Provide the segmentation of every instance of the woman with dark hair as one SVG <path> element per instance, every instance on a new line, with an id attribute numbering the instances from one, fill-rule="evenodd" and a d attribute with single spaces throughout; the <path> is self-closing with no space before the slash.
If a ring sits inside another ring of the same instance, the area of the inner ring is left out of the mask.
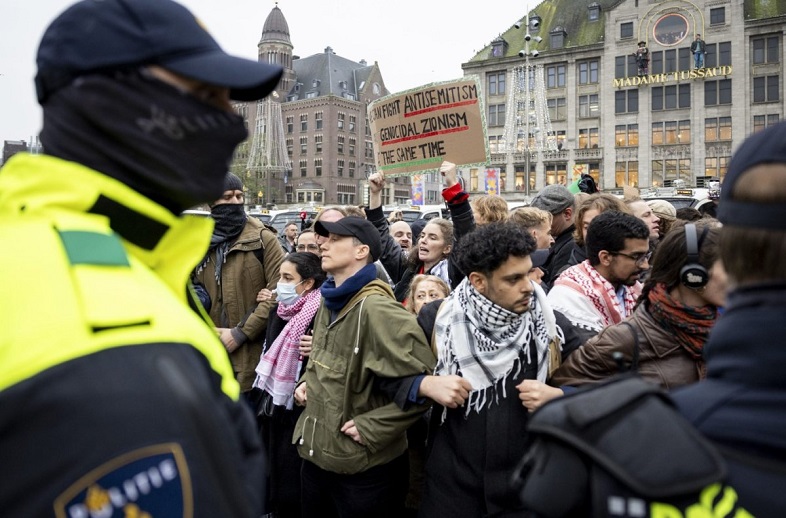
<path id="1" fill-rule="evenodd" d="M 275 291 L 262 289 L 257 296 L 258 301 L 268 301 L 275 295 L 278 302 L 271 310 L 268 322 L 264 351 L 256 368 L 257 377 L 254 384 L 260 433 L 269 461 L 268 509 L 278 517 L 300 516 L 300 458 L 291 441 L 295 425 L 303 408 L 295 406 L 293 395 L 296 383 L 304 371 L 311 348 L 310 330 L 321 301 L 320 288 L 326 277 L 319 256 L 308 252 L 296 252 L 287 255 L 280 268 L 281 276 Z"/>
<path id="2" fill-rule="evenodd" d="M 405 300 L 413 277 L 418 274 L 432 274 L 442 278 L 452 289 L 464 278 L 464 274 L 458 269 L 451 258 L 451 254 L 461 237 L 474 229 L 475 223 L 467 194 L 458 182 L 456 165 L 449 162 L 443 162 L 440 170 L 446 186 L 442 193 L 451 214 L 451 220 L 436 218 L 430 220 L 419 234 L 412 233 L 416 242 L 409 253 L 404 253 L 398 244 L 389 234 L 388 223 L 382 211 L 382 198 L 381 193 L 385 182 L 383 174 L 377 173 L 369 177 L 369 207 L 367 211 L 368 220 L 373 223 L 380 233 L 383 248 L 380 261 L 395 284 L 394 293 L 399 303 Z"/>
<path id="3" fill-rule="evenodd" d="M 656 250 L 650 275 L 644 286 L 633 313 L 627 320 L 606 328 L 570 355 L 550 380 L 553 384 L 574 386 L 599 381 L 619 372 L 623 366 L 636 370 L 638 374 L 669 389 L 695 382 L 704 378 L 706 374 L 702 353 L 704 344 L 717 318 L 719 306 L 724 305 L 727 288 L 727 277 L 719 256 L 720 225 L 714 220 L 707 219 L 694 224 L 676 225 L 664 238 Z"/>

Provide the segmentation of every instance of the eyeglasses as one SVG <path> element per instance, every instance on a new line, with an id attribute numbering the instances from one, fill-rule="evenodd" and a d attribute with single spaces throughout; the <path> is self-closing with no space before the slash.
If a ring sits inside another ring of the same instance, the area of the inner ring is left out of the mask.
<path id="1" fill-rule="evenodd" d="M 636 266 L 642 266 L 646 262 L 650 260 L 652 256 L 652 252 L 643 253 L 637 254 L 630 254 L 623 252 L 608 252 L 612 255 L 619 255 L 627 257 L 635 261 Z"/>
<path id="2" fill-rule="evenodd" d="M 296 251 L 301 252 L 303 252 L 307 250 L 312 251 L 319 251 L 320 249 L 319 245 L 313 244 L 310 244 L 306 245 L 297 245 L 296 247 Z"/>

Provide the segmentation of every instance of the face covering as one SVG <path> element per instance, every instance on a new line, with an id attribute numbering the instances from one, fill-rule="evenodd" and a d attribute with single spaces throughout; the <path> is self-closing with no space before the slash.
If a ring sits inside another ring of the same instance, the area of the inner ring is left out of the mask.
<path id="1" fill-rule="evenodd" d="M 246 138 L 247 132 L 240 116 L 206 103 L 159 80 L 147 77 L 140 71 L 125 71 L 109 75 L 95 74 L 78 78 L 71 85 L 56 92 L 43 106 L 44 120 L 41 141 L 47 154 L 79 163 L 116 179 L 177 214 L 200 203 L 212 203 L 223 194 L 223 182 L 235 147 Z"/>
<path id="2" fill-rule="evenodd" d="M 296 287 L 306 281 L 304 280 L 296 284 L 289 284 L 278 281 L 276 290 L 277 300 L 281 303 L 287 305 L 291 305 L 298 301 L 302 296 L 296 292 Z"/>

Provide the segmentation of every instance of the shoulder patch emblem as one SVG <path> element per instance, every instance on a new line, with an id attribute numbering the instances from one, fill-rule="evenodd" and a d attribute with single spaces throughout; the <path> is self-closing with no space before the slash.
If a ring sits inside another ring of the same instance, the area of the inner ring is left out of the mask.
<path id="1" fill-rule="evenodd" d="M 146 447 L 126 453 L 109 461 L 87 473 L 74 483 L 55 500 L 54 509 L 56 518 L 143 518 L 176 517 L 191 518 L 193 514 L 193 492 L 187 464 L 181 447 L 175 442 Z"/>

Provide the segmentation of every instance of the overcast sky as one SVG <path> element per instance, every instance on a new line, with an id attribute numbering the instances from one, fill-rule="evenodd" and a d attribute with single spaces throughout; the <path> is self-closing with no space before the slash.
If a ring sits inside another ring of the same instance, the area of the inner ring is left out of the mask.
<path id="1" fill-rule="evenodd" d="M 366 60 L 370 64 L 378 60 L 387 88 L 396 92 L 436 81 L 450 80 L 463 76 L 461 65 L 522 17 L 526 11 L 526 1 L 505 1 L 495 4 L 459 2 L 452 0 L 398 0 L 387 2 L 372 0 L 280 0 L 278 4 L 288 22 L 295 55 L 305 57 L 322 52 L 329 45 L 338 55 L 354 61 Z M 41 115 L 34 93 L 35 55 L 39 40 L 46 26 L 73 1 L 68 0 L 0 0 L 0 140 L 28 140 L 40 131 Z M 255 59 L 264 21 L 276 3 L 270 0 L 181 0 L 189 9 L 200 18 L 221 46 L 229 53 Z"/>

